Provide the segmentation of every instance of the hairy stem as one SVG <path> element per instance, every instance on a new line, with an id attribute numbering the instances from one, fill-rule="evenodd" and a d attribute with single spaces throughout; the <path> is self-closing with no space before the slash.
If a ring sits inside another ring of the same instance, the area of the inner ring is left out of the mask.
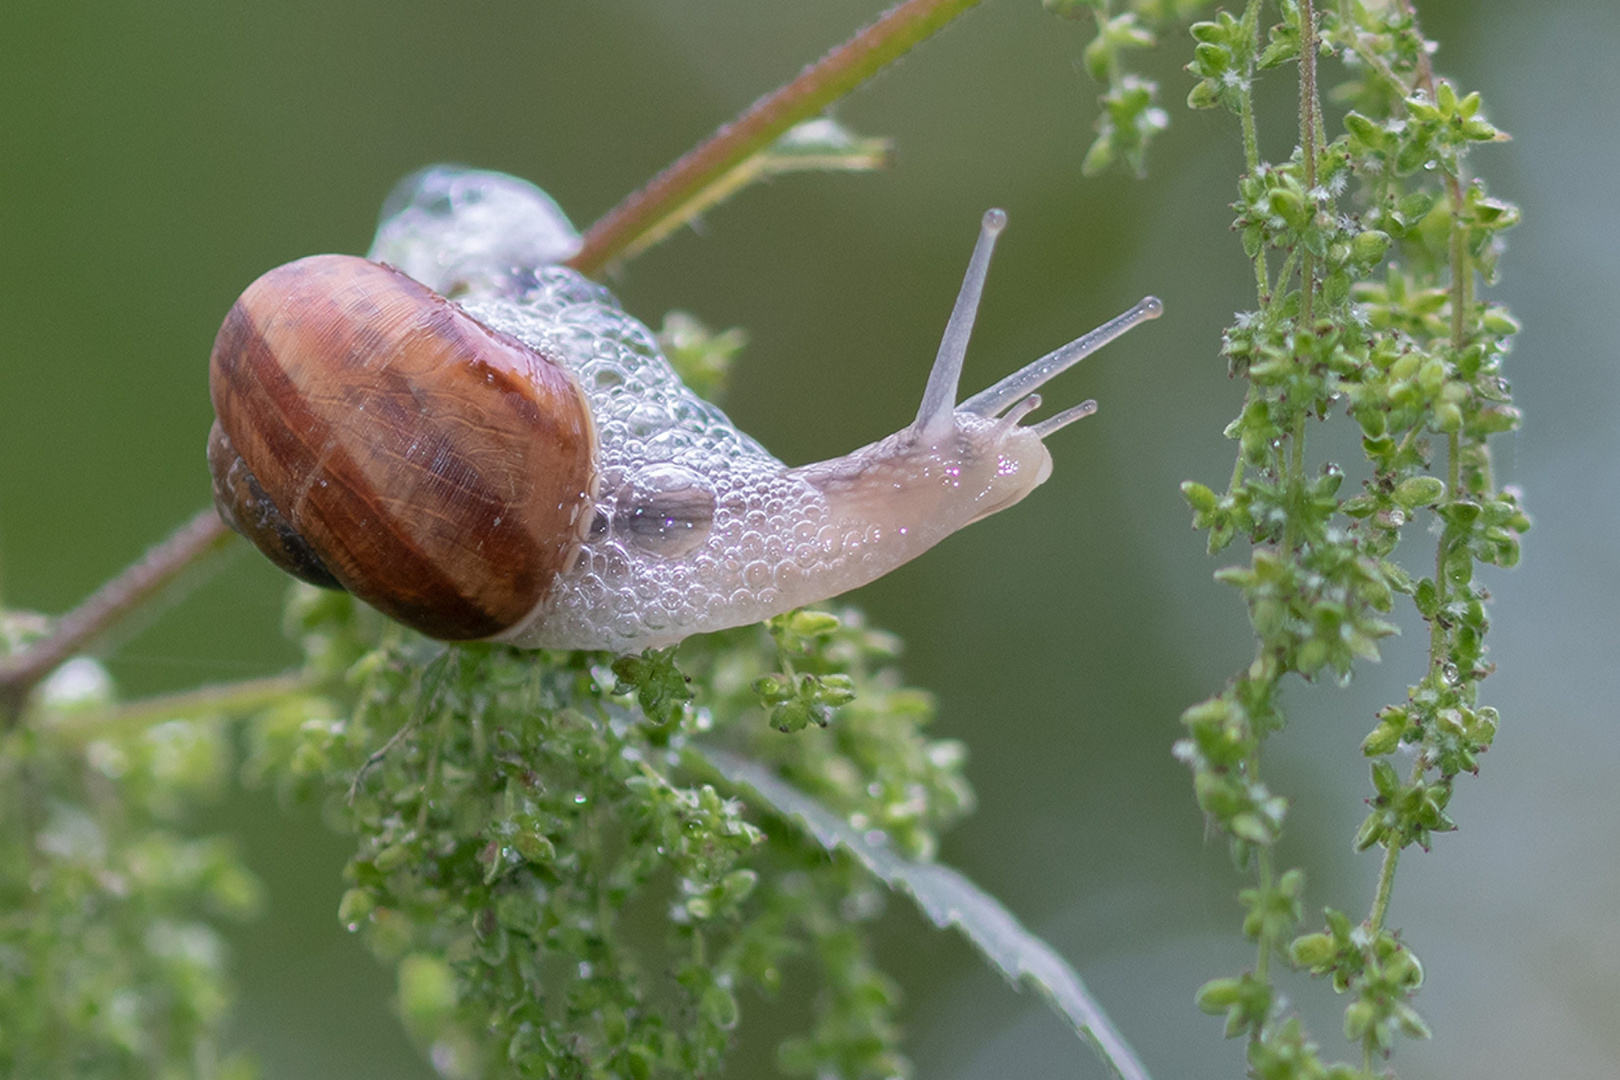
<path id="1" fill-rule="evenodd" d="M 1300 129 L 1306 197 L 1314 206 L 1317 186 L 1318 103 L 1316 70 L 1316 49 L 1315 16 L 1312 0 L 1302 0 L 1299 13 L 1300 25 L 1299 81 L 1300 85 Z M 1309 332 L 1314 322 L 1313 308 L 1315 263 L 1314 253 L 1306 249 L 1301 257 L 1301 325 Z"/>
<path id="2" fill-rule="evenodd" d="M 1253 106 L 1254 58 L 1259 47 L 1259 12 L 1262 0 L 1248 0 L 1242 19 L 1242 25 L 1246 39 L 1250 43 L 1249 56 L 1240 95 L 1240 115 L 1247 173 L 1252 177 L 1260 167 L 1257 130 Z M 1263 308 L 1269 305 L 1272 294 L 1269 278 L 1265 248 L 1263 243 L 1258 249 L 1253 260 L 1258 283 L 1259 305 Z"/>
<path id="3" fill-rule="evenodd" d="M 810 119 L 981 0 L 905 0 L 804 71 L 791 82 L 759 100 L 614 208 L 586 233 L 582 250 L 568 263 L 583 274 L 596 275 L 640 237 L 658 226 L 664 217 L 740 163 L 771 144 L 797 122 Z"/>

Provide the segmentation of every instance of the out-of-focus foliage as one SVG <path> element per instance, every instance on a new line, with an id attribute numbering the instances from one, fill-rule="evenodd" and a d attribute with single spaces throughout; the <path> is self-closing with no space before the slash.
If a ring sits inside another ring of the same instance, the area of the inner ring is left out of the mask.
<path id="1" fill-rule="evenodd" d="M 225 837 L 195 834 L 197 807 L 214 799 L 228 781 L 231 762 L 227 731 L 218 719 L 180 719 L 83 736 L 77 718 L 107 706 L 112 684 L 98 664 L 83 658 L 61 668 L 40 693 L 40 725 L 11 728 L 0 737 L 0 1069 L 7 1076 L 69 1076 L 99 1079 L 196 1076 L 213 1080 L 245 1080 L 257 1074 L 250 1060 L 227 1051 L 222 1040 L 231 996 L 225 950 L 215 923 L 255 915 L 261 890 Z M 7 655 L 41 627 L 8 615 L 0 627 L 0 655 Z"/>

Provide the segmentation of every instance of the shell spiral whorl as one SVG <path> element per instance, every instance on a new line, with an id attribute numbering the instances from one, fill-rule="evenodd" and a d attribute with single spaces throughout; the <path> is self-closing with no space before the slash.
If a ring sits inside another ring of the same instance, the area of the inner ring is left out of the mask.
<path id="1" fill-rule="evenodd" d="M 323 574 L 391 616 L 433 636 L 456 640 L 489 637 L 527 617 L 574 554 L 591 485 L 593 437 L 588 410 L 568 370 L 544 354 L 486 329 L 451 303 L 397 271 L 352 256 L 326 255 L 297 260 L 261 276 L 237 301 L 219 332 L 211 361 L 211 390 L 220 432 L 211 440 L 217 496 L 227 520 L 241 528 L 240 502 L 232 502 L 245 471 Z"/>

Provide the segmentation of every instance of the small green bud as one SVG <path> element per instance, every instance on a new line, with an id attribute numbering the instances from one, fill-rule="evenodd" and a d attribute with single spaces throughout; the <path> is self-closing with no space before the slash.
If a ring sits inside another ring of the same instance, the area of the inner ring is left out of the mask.
<path id="1" fill-rule="evenodd" d="M 1436 586 L 1432 579 L 1424 578 L 1418 582 L 1413 594 L 1415 604 L 1420 615 L 1426 619 L 1432 619 L 1439 611 L 1439 601 Z"/>
<path id="2" fill-rule="evenodd" d="M 1353 850 L 1361 852 L 1366 850 L 1383 840 L 1386 831 L 1383 811 L 1375 809 L 1368 816 L 1359 827 L 1353 841 Z"/>
<path id="3" fill-rule="evenodd" d="M 831 613 L 817 610 L 801 610 L 794 613 L 789 620 L 789 628 L 793 633 L 807 637 L 827 635 L 835 631 L 841 626 L 839 618 Z"/>
<path id="4" fill-rule="evenodd" d="M 1419 367 L 1416 377 L 1416 381 L 1424 393 L 1432 397 L 1439 393 L 1445 381 L 1446 375 L 1446 367 L 1444 362 L 1437 358 L 1431 356 Z"/>
<path id="5" fill-rule="evenodd" d="M 816 703 L 829 707 L 838 707 L 849 703 L 855 699 L 856 695 L 852 678 L 845 674 L 830 674 L 828 675 L 807 677 L 807 684 L 814 689 L 811 695 Z"/>
<path id="6" fill-rule="evenodd" d="M 1268 194 L 1268 212 L 1281 218 L 1295 228 L 1302 224 L 1305 214 L 1304 202 L 1301 194 L 1286 188 L 1274 188 Z"/>
<path id="7" fill-rule="evenodd" d="M 1433 1035 L 1427 1024 L 1415 1010 L 1405 1003 L 1397 1002 L 1392 1009 L 1394 1017 L 1403 1034 L 1416 1039 L 1428 1039 Z"/>
<path id="8" fill-rule="evenodd" d="M 1216 510 L 1218 505 L 1218 499 L 1214 492 L 1205 485 L 1191 481 L 1186 481 L 1181 484 L 1180 488 L 1188 504 L 1196 511 L 1204 513 L 1210 513 Z"/>
<path id="9" fill-rule="evenodd" d="M 1478 520 L 1483 509 L 1480 504 L 1471 500 L 1459 499 L 1448 504 L 1440 509 L 1441 516 L 1451 525 L 1461 530 L 1466 530 Z"/>
<path id="10" fill-rule="evenodd" d="M 444 960 L 436 956 L 418 953 L 404 957 L 399 964 L 398 973 L 399 1007 L 407 1023 L 419 1029 L 429 1029 L 441 1021 L 456 1007 L 457 993 L 454 973 Z"/>
<path id="11" fill-rule="evenodd" d="M 773 709 L 770 715 L 770 724 L 779 731 L 785 733 L 793 733 L 801 730 L 813 723 L 819 724 L 818 718 L 811 706 L 801 701 L 790 701 Z"/>
<path id="12" fill-rule="evenodd" d="M 1370 266 L 1380 261 L 1387 252 L 1391 243 L 1390 235 L 1380 230 L 1371 229 L 1362 232 L 1352 241 L 1350 259 L 1355 263 L 1362 266 Z"/>
<path id="13" fill-rule="evenodd" d="M 752 893 L 758 882 L 758 872 L 745 868 L 730 872 L 721 882 L 722 904 L 734 905 L 743 901 Z"/>
<path id="14" fill-rule="evenodd" d="M 735 997 L 723 987 L 716 983 L 711 983 L 703 992 L 700 1005 L 701 1011 L 712 1024 L 721 1030 L 730 1031 L 738 1024 L 739 1010 Z"/>
<path id="15" fill-rule="evenodd" d="M 1083 50 L 1082 59 L 1088 74 L 1097 82 L 1106 82 L 1111 60 L 1118 55 L 1118 49 L 1105 33 L 1099 33 Z"/>
<path id="16" fill-rule="evenodd" d="M 756 679 L 752 685 L 752 689 L 764 704 L 776 704 L 790 700 L 797 696 L 797 690 L 793 681 L 789 676 L 779 673 L 772 673 Z"/>
<path id="17" fill-rule="evenodd" d="M 1224 723 L 1233 716 L 1236 710 L 1233 704 L 1223 697 L 1215 697 L 1191 706 L 1184 711 L 1181 718 L 1183 723 L 1189 726 Z"/>
<path id="18" fill-rule="evenodd" d="M 1516 429 L 1521 422 L 1521 411 L 1514 406 L 1497 405 L 1481 409 L 1476 417 L 1477 429 L 1486 434 L 1500 433 Z"/>
<path id="19" fill-rule="evenodd" d="M 355 930 L 370 916 L 376 905 L 375 898 L 369 890 L 354 888 L 346 891 L 340 902 L 338 914 L 340 923 L 351 932 Z"/>
<path id="20" fill-rule="evenodd" d="M 1223 775 L 1209 770 L 1200 770 L 1195 775 L 1195 797 L 1200 808 L 1213 817 L 1223 820 L 1233 815 L 1243 806 L 1245 801 L 1234 782 Z"/>
<path id="21" fill-rule="evenodd" d="M 1107 170 L 1113 162 L 1115 157 L 1112 143 L 1107 135 L 1099 135 L 1092 143 L 1082 161 L 1082 174 L 1086 176 L 1095 176 Z"/>
<path id="22" fill-rule="evenodd" d="M 373 864 L 379 872 L 387 874 L 403 866 L 415 858 L 417 853 L 413 845 L 402 843 L 396 843 L 383 848 L 373 859 Z"/>
<path id="23" fill-rule="evenodd" d="M 1364 740 L 1361 747 L 1362 753 L 1368 757 L 1378 757 L 1392 753 L 1397 749 L 1406 726 L 1404 716 L 1399 720 L 1388 718 L 1383 719 Z"/>
<path id="24" fill-rule="evenodd" d="M 1382 147 L 1385 141 L 1385 133 L 1382 127 L 1370 118 L 1353 111 L 1346 115 L 1343 122 L 1347 131 L 1356 141 L 1369 150 L 1376 150 Z"/>
<path id="25" fill-rule="evenodd" d="M 1386 433 L 1375 436 L 1365 436 L 1362 441 L 1363 447 L 1368 456 L 1372 458 L 1381 458 L 1393 453 L 1397 445 L 1394 439 Z"/>
<path id="26" fill-rule="evenodd" d="M 1489 333 L 1499 336 L 1508 336 L 1518 333 L 1522 325 L 1505 309 L 1498 306 L 1490 306 L 1486 311 L 1482 320 L 1482 325 Z"/>
<path id="27" fill-rule="evenodd" d="M 556 857 L 555 845 L 548 837 L 536 830 L 524 829 L 517 832 L 513 838 L 513 844 L 519 853 L 527 862 L 543 866 L 552 864 Z"/>
<path id="28" fill-rule="evenodd" d="M 1205 79 L 1197 83 L 1189 93 L 1187 99 L 1187 106 L 1192 109 L 1208 109 L 1217 107 L 1220 103 L 1220 93 L 1218 85 L 1212 80 Z"/>
<path id="29" fill-rule="evenodd" d="M 1295 938 L 1289 945 L 1290 960 L 1297 967 L 1312 970 L 1317 970 L 1325 967 L 1332 962 L 1337 954 L 1337 947 L 1332 937 L 1324 933 L 1312 933 Z"/>
<path id="30" fill-rule="evenodd" d="M 1272 842 L 1274 838 L 1272 831 L 1262 817 L 1258 814 L 1245 812 L 1234 815 L 1228 820 L 1228 829 L 1238 838 L 1257 845 L 1266 845 Z"/>
<path id="31" fill-rule="evenodd" d="M 1206 79 L 1218 79 L 1232 68 L 1232 55 L 1229 49 L 1222 45 L 1210 42 L 1201 42 L 1195 46 L 1193 63 L 1188 68 L 1195 74 Z"/>
<path id="32" fill-rule="evenodd" d="M 1347 1007 L 1345 1013 L 1344 1029 L 1346 1038 L 1351 1041 L 1360 1041 L 1377 1018 L 1376 1008 L 1372 1003 L 1357 1000 Z"/>
<path id="33" fill-rule="evenodd" d="M 1319 638 L 1313 638 L 1306 641 L 1296 654 L 1296 664 L 1303 674 L 1310 675 L 1318 672 L 1329 659 L 1329 645 Z"/>
<path id="34" fill-rule="evenodd" d="M 1399 776 L 1391 765 L 1383 761 L 1374 761 L 1372 768 L 1372 780 L 1379 797 L 1386 800 L 1391 799 L 1399 792 L 1401 786 Z"/>
<path id="35" fill-rule="evenodd" d="M 1228 977 L 1210 980 L 1198 989 L 1195 995 L 1195 1005 L 1201 1011 L 1210 1015 L 1219 1015 L 1240 1001 L 1243 996 L 1243 985 L 1241 979 Z"/>
<path id="36" fill-rule="evenodd" d="M 1402 481 L 1395 487 L 1392 497 L 1397 504 L 1408 510 L 1436 503 L 1445 495 L 1445 484 L 1439 478 L 1430 476 L 1414 476 Z"/>
<path id="37" fill-rule="evenodd" d="M 1408 949 L 1402 948 L 1386 962 L 1385 975 L 1390 980 L 1412 989 L 1419 987 L 1423 980 L 1423 968 L 1417 957 Z"/>

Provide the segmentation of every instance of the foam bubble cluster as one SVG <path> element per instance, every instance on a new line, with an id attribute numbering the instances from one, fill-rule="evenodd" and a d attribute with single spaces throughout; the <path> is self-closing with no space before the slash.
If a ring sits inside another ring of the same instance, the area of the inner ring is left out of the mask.
<path id="1" fill-rule="evenodd" d="M 829 515 L 823 495 L 734 425 L 719 408 L 699 398 L 682 383 L 645 325 L 623 312 L 608 291 L 566 268 L 546 267 L 508 295 L 462 299 L 471 315 L 567 365 L 579 380 L 597 426 L 599 451 L 594 510 L 578 557 L 515 640 L 538 647 L 634 649 L 674 642 L 692 633 L 751 622 L 783 609 L 783 599 L 802 595 L 805 581 L 846 546 L 842 530 L 823 530 Z"/>

